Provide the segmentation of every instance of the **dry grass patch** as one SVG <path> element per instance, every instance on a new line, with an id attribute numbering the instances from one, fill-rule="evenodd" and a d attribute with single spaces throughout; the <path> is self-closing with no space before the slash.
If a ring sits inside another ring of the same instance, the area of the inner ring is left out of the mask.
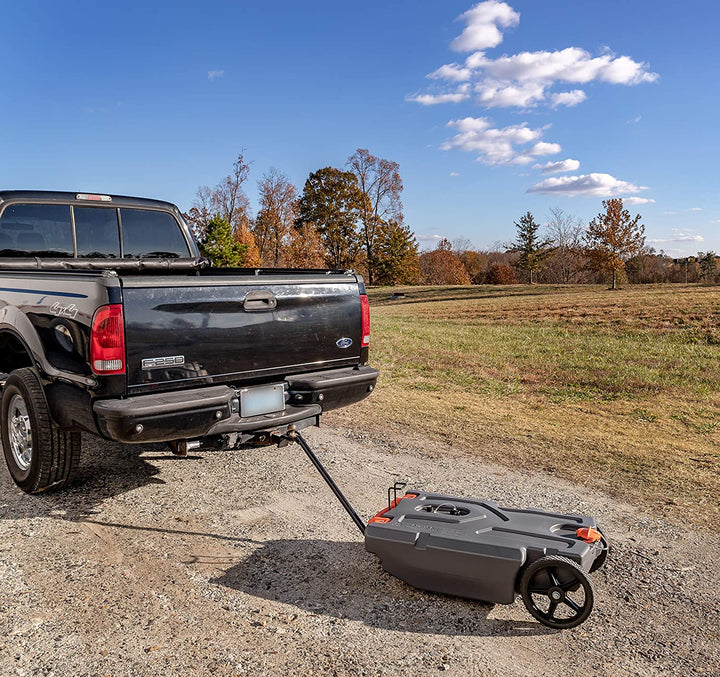
<path id="1" fill-rule="evenodd" d="M 381 383 L 373 397 L 340 417 L 346 424 L 353 420 L 380 430 L 398 425 L 446 440 L 459 447 L 474 447 L 483 458 L 515 467 L 544 470 L 630 498 L 688 518 L 686 508 L 701 508 L 691 514 L 694 522 L 706 524 L 720 516 L 718 471 L 720 467 L 720 352 L 715 327 L 720 319 L 720 291 L 713 288 L 682 286 L 633 287 L 613 293 L 598 287 L 514 287 L 508 288 L 459 287 L 407 289 L 404 301 L 390 301 L 390 289 L 371 290 L 373 314 L 372 362 L 382 370 Z"/>

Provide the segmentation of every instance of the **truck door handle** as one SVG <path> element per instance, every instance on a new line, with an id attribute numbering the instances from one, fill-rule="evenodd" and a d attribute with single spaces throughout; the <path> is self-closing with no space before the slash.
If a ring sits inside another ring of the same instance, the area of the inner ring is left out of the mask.
<path id="1" fill-rule="evenodd" d="M 248 293 L 243 302 L 243 306 L 246 311 L 265 311 L 275 309 L 277 306 L 277 299 L 270 291 L 256 290 Z"/>

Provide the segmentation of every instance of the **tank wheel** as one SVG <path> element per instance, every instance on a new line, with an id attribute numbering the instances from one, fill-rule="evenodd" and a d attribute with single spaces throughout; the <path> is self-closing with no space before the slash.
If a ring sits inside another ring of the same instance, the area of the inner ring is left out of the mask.
<path id="1" fill-rule="evenodd" d="M 600 570 L 605 564 L 609 553 L 609 544 L 602 531 L 598 528 L 597 530 L 601 533 L 601 538 L 599 542 L 602 547 L 602 551 L 596 558 L 590 568 L 590 573 Z"/>
<path id="2" fill-rule="evenodd" d="M 531 615 L 544 625 L 556 629 L 569 629 L 577 626 L 586 620 L 592 611 L 594 598 L 592 586 L 584 571 L 576 564 L 567 558 L 555 555 L 550 555 L 539 559 L 527 566 L 521 577 L 520 590 L 524 604 Z"/>

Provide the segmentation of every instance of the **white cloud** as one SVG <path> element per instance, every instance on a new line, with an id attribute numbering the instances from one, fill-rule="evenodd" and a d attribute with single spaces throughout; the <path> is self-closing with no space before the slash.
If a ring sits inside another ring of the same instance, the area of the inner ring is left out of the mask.
<path id="1" fill-rule="evenodd" d="M 642 205 L 642 204 L 655 203 L 655 199 L 646 198 L 635 196 L 631 196 L 623 198 L 623 203 L 625 206 Z"/>
<path id="2" fill-rule="evenodd" d="M 415 234 L 415 238 L 420 242 L 436 242 L 444 238 L 443 236 L 435 234 Z"/>
<path id="3" fill-rule="evenodd" d="M 519 24 L 520 15 L 507 4 L 496 0 L 487 0 L 477 4 L 457 18 L 466 22 L 466 27 L 459 36 L 452 41 L 451 46 L 453 50 L 462 52 L 478 50 L 495 47 L 502 42 L 503 35 L 498 27 L 507 28 Z"/>
<path id="4" fill-rule="evenodd" d="M 468 81 L 472 75 L 472 70 L 468 68 L 462 67 L 455 63 L 451 63 L 442 66 L 426 76 L 431 79 L 436 79 L 460 82 Z"/>
<path id="5" fill-rule="evenodd" d="M 450 172 L 450 176 L 452 177 L 456 177 L 460 176 L 460 173 L 456 172 Z"/>
<path id="6" fill-rule="evenodd" d="M 534 106 L 538 102 L 545 99 L 545 85 L 534 82 L 525 83 L 521 85 L 509 84 L 505 82 L 486 80 L 476 85 L 477 97 L 478 102 L 487 108 L 502 107 L 517 107 L 526 108 Z"/>
<path id="7" fill-rule="evenodd" d="M 632 118 L 627 121 L 628 124 L 638 124 L 642 119 L 642 115 L 637 115 L 636 117 Z"/>
<path id="8" fill-rule="evenodd" d="M 410 101 L 426 105 L 435 105 L 445 103 L 458 103 L 469 98 L 468 85 L 459 87 L 455 92 L 451 92 L 434 95 L 430 94 L 418 94 L 406 97 L 406 101 Z"/>
<path id="9" fill-rule="evenodd" d="M 626 56 L 614 57 L 611 53 L 594 58 L 586 50 L 576 47 L 569 47 L 561 50 L 549 51 L 523 52 L 509 56 L 503 56 L 496 59 L 489 58 L 481 51 L 469 56 L 465 65 L 481 71 L 487 76 L 501 80 L 522 82 L 529 81 L 580 83 L 581 84 L 597 81 L 615 84 L 635 85 L 645 82 L 655 82 L 659 76 L 647 70 L 647 64 L 635 61 Z"/>
<path id="10" fill-rule="evenodd" d="M 659 244 L 676 243 L 691 242 L 700 243 L 704 242 L 704 238 L 700 235 L 696 233 L 682 231 L 678 229 L 672 229 L 671 234 L 672 235 L 662 238 L 651 239 L 647 241 L 652 244 Z"/>
<path id="11" fill-rule="evenodd" d="M 224 75 L 224 70 L 209 70 L 207 74 L 209 80 L 212 81 L 216 79 L 222 78 Z"/>
<path id="12" fill-rule="evenodd" d="M 569 176 L 548 178 L 527 189 L 527 193 L 534 193 L 572 197 L 611 197 L 631 193 L 636 193 L 648 189 L 616 178 L 609 174 L 603 173 L 591 173 L 586 175 Z"/>
<path id="13" fill-rule="evenodd" d="M 677 211 L 664 211 L 663 213 L 666 215 L 676 215 L 680 213 L 687 212 L 700 212 L 704 211 L 703 208 L 699 207 L 691 207 L 693 208 L 689 208 Z"/>
<path id="14" fill-rule="evenodd" d="M 532 168 L 541 170 L 543 174 L 548 174 L 561 173 L 571 171 L 576 171 L 580 166 L 580 162 L 577 160 L 569 158 L 561 161 L 549 162 L 543 165 L 536 165 Z"/>
<path id="15" fill-rule="evenodd" d="M 656 81 L 659 76 L 650 70 L 647 63 L 637 61 L 628 56 L 617 56 L 608 48 L 604 48 L 597 57 L 582 48 L 573 46 L 558 50 L 529 51 L 492 58 L 486 54 L 486 50 L 496 47 L 503 41 L 503 29 L 518 25 L 521 16 L 507 4 L 498 0 L 488 0 L 477 4 L 458 18 L 467 24 L 462 33 L 451 42 L 452 50 L 469 53 L 464 64 L 448 63 L 428 74 L 427 78 L 452 82 L 472 83 L 478 94 L 478 103 L 487 108 L 498 107 L 534 107 L 543 102 L 553 107 L 578 105 L 588 97 L 582 89 L 552 92 L 553 87 L 559 83 L 583 84 L 601 82 L 612 84 L 635 85 Z M 412 99 L 424 103 L 419 96 Z M 641 120 L 639 115 L 633 122 Z"/>
<path id="16" fill-rule="evenodd" d="M 491 119 L 467 117 L 449 122 L 448 126 L 456 129 L 458 133 L 441 145 L 441 150 L 457 149 L 478 154 L 478 161 L 490 165 L 525 164 L 533 161 L 539 156 L 560 152 L 561 148 L 559 144 L 540 141 L 544 128 L 529 128 L 526 123 L 499 128 L 494 128 Z M 520 148 L 532 143 L 531 148 Z"/>
<path id="17" fill-rule="evenodd" d="M 586 100 L 587 97 L 584 91 L 579 89 L 575 89 L 570 91 L 556 93 L 551 96 L 551 104 L 554 109 L 560 106 L 573 107 Z"/>

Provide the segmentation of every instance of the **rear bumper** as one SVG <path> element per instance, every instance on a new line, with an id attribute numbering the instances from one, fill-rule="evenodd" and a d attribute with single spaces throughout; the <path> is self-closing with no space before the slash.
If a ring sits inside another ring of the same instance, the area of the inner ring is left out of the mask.
<path id="1" fill-rule="evenodd" d="M 196 438 L 229 433 L 249 433 L 280 428 L 290 424 L 317 418 L 325 411 L 348 405 L 363 399 L 374 389 L 379 372 L 366 365 L 291 376 L 286 378 L 286 409 L 282 412 L 242 418 L 239 408 L 237 392 L 241 385 L 230 386 L 226 385 L 205 387 L 189 390 L 136 396 L 124 399 L 101 400 L 94 402 L 93 409 L 99 431 L 103 437 L 127 443 L 144 443 Z"/>

